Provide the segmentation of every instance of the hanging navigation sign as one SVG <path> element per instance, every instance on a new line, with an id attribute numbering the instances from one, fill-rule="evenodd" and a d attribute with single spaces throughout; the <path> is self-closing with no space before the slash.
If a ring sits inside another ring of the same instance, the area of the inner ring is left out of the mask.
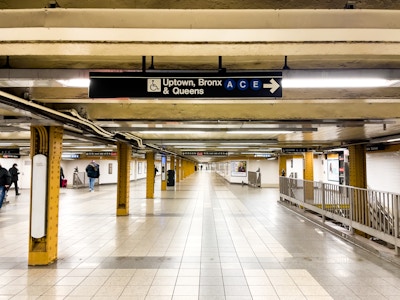
<path id="1" fill-rule="evenodd" d="M 189 156 L 228 156 L 228 152 L 224 151 L 182 151 L 182 155 Z"/>
<path id="2" fill-rule="evenodd" d="M 276 71 L 272 72 L 234 72 L 230 73 L 172 72 L 125 72 L 121 73 L 111 72 L 90 72 L 90 78 L 89 97 L 92 98 L 231 98 L 278 98 L 282 97 L 282 72 Z"/>

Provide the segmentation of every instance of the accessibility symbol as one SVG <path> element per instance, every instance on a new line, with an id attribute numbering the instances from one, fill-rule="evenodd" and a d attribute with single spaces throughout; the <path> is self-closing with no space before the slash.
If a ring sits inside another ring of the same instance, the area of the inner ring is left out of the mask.
<path id="1" fill-rule="evenodd" d="M 152 79 L 147 79 L 147 92 L 161 92 L 161 79 L 157 79 L 151 78 Z"/>

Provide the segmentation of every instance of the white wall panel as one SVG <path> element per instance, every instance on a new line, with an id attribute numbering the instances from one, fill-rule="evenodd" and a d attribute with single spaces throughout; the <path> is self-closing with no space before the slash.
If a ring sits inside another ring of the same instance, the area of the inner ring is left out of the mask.
<path id="1" fill-rule="evenodd" d="M 367 182 L 368 188 L 376 190 L 392 192 L 396 193 L 400 193 L 400 152 L 371 152 L 366 154 L 367 178 Z"/>

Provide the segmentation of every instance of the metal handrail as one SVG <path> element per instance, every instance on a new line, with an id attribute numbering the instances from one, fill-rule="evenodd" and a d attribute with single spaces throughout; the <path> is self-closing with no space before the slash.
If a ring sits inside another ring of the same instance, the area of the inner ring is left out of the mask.
<path id="1" fill-rule="evenodd" d="M 396 254 L 399 254 L 400 241 L 399 230 L 399 211 L 400 194 L 353 187 L 349 186 L 283 177 L 280 177 L 280 197 L 281 201 L 285 201 L 321 215 L 323 223 L 328 218 L 340 223 L 344 227 L 353 232 L 355 229 L 377 239 L 384 241 L 395 246 Z"/>

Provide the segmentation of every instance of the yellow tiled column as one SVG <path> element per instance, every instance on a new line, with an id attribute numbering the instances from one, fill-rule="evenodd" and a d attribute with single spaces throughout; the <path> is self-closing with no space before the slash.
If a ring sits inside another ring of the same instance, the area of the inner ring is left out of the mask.
<path id="1" fill-rule="evenodd" d="M 181 165 L 180 167 L 181 160 L 182 159 L 178 158 L 176 160 L 176 181 L 177 183 L 180 181 L 180 177 Z"/>
<path id="2" fill-rule="evenodd" d="M 313 169 L 314 161 L 314 153 L 312 152 L 306 152 L 304 155 L 305 164 L 303 165 L 305 166 L 304 171 L 304 180 L 306 180 L 304 187 L 304 193 L 305 197 L 304 199 L 305 201 L 310 200 L 308 201 L 313 201 L 314 197 L 314 190 L 313 177 L 314 173 Z"/>
<path id="3" fill-rule="evenodd" d="M 364 145 L 354 145 L 349 147 L 349 182 L 350 186 L 362 188 L 367 188 L 366 171 L 366 150 Z"/>
<path id="4" fill-rule="evenodd" d="M 354 145 L 349 147 L 349 185 L 360 188 L 367 188 L 366 171 L 366 149 L 364 145 Z M 359 193 L 354 192 L 352 197 L 353 201 L 352 210 L 352 215 L 353 219 L 364 224 L 369 224 L 370 215 L 368 211 L 369 207 L 368 203 L 368 199 L 366 199 Z M 365 233 L 361 235 L 366 236 Z"/>
<path id="5" fill-rule="evenodd" d="M 145 157 L 147 162 L 147 166 L 146 185 L 146 198 L 150 198 L 150 199 L 154 198 L 154 193 L 155 173 L 155 156 L 154 152 L 146 152 Z"/>
<path id="6" fill-rule="evenodd" d="M 120 142 L 117 143 L 118 155 L 118 171 L 117 194 L 117 216 L 124 216 L 129 215 L 129 206 L 130 184 L 130 162 L 132 153 L 131 146 L 125 143 Z"/>
<path id="7" fill-rule="evenodd" d="M 31 184 L 31 203 L 30 220 L 28 265 L 47 265 L 52 263 L 57 259 L 58 245 L 58 224 L 59 202 L 60 178 L 60 164 L 62 151 L 63 127 L 59 126 L 46 127 L 42 126 L 31 126 L 31 158 L 33 161 L 32 165 Z M 39 173 L 47 177 L 40 179 L 42 185 L 39 187 L 34 183 Z M 43 197 L 37 195 L 41 195 L 44 190 Z"/>
<path id="8" fill-rule="evenodd" d="M 167 156 L 165 155 L 163 155 L 161 161 L 161 190 L 164 191 L 166 190 L 167 184 Z"/>

